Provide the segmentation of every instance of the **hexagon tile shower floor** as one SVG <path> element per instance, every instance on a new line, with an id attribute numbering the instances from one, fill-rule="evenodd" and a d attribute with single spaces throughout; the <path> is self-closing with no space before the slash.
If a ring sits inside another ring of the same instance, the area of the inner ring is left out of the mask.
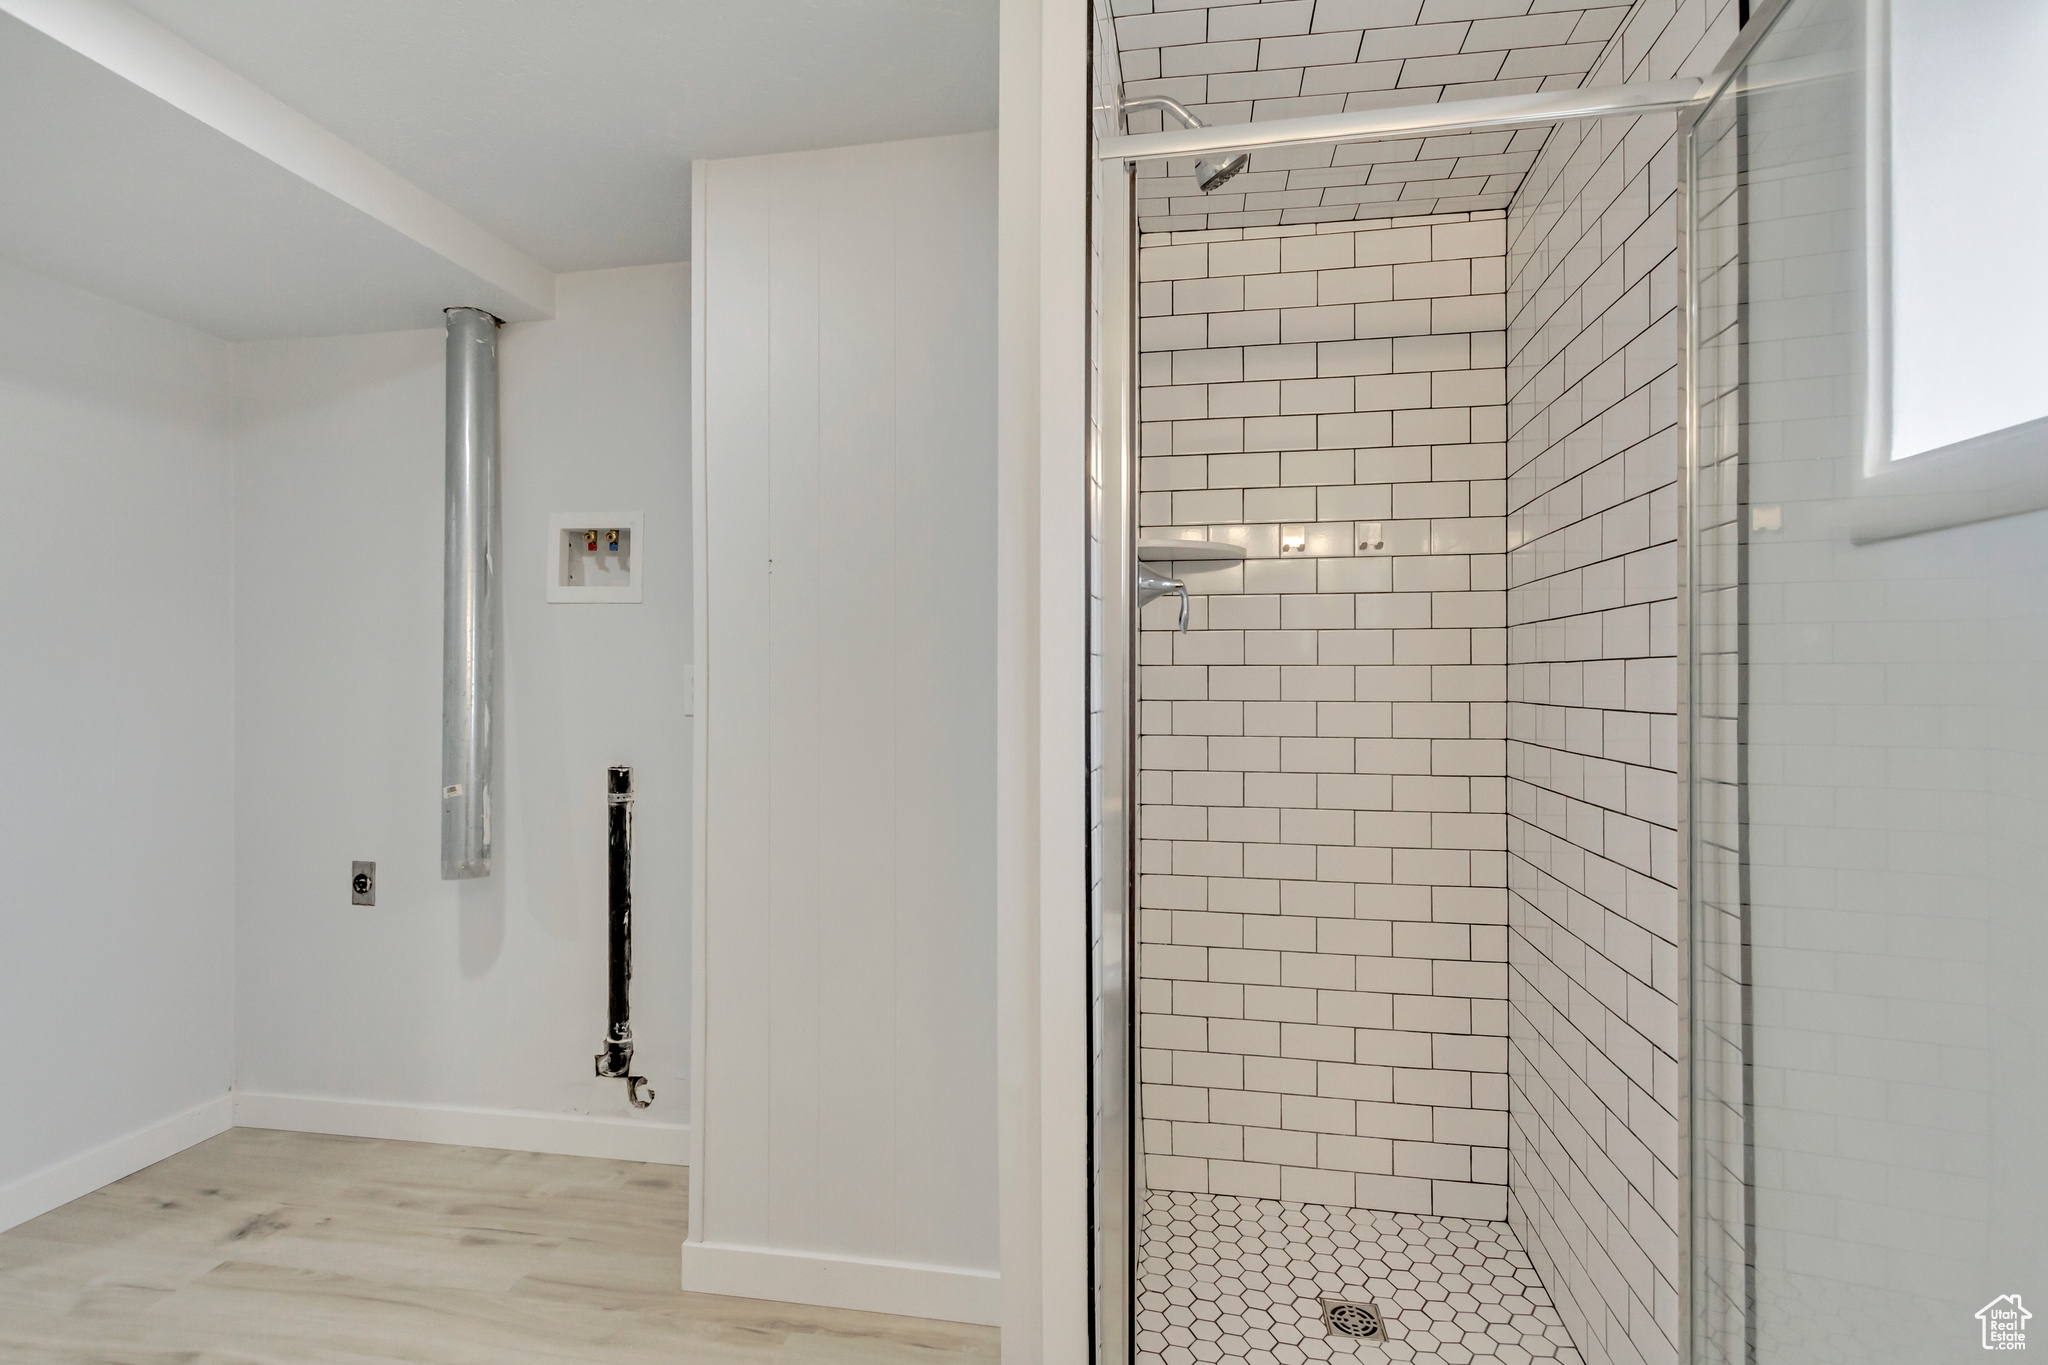
<path id="1" fill-rule="evenodd" d="M 1345 1357 L 1429 1365 L 1584 1365 L 1528 1258 L 1505 1223 L 1376 1212 L 1266 1199 L 1160 1191 L 1147 1196 L 1139 1281 L 1137 1355 L 1140 1365 L 1186 1365 L 1243 1361 L 1253 1365 L 1290 1365 Z M 1325 1334 L 1320 1300 L 1375 1301 L 1386 1316 L 1386 1343 L 1370 1343 Z"/>

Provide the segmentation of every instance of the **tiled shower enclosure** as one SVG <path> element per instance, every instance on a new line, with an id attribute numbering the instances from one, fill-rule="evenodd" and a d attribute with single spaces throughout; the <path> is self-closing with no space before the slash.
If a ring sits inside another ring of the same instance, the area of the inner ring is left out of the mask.
<path id="1" fill-rule="evenodd" d="M 1251 184 L 1239 217 L 1141 214 L 1140 235 L 1141 537 L 1234 540 L 1248 549 L 1243 563 L 1175 562 L 1194 597 L 1189 633 L 1176 633 L 1168 601 L 1141 618 L 1141 1105 L 1146 1190 L 1139 1344 L 1166 1359 L 1293 1359 L 1317 1333 L 1257 1345 L 1206 1306 L 1239 1301 L 1222 1232 L 1197 1225 L 1187 1247 L 1164 1229 L 1208 1214 L 1172 1200 L 1228 1200 L 1266 1220 L 1404 1217 L 1481 1233 L 1530 1262 L 1532 1304 L 1554 1305 L 1564 1349 L 1595 1362 L 1676 1361 L 1679 1341 L 1680 1109 L 1677 854 L 1678 167 L 1669 118 L 1562 124 L 1516 174 L 1513 201 L 1417 218 L 1270 202 L 1282 216 L 1346 221 L 1254 222 Z M 1604 86 L 1704 73 L 1734 33 L 1734 5 L 1697 0 L 1636 13 L 1583 81 Z M 1260 1291 L 1310 1324 L 1309 1282 L 1271 1278 Z M 1440 1340 L 1446 1360 L 1535 1349 Z M 1144 1318 L 1157 1293 L 1187 1321 Z"/>

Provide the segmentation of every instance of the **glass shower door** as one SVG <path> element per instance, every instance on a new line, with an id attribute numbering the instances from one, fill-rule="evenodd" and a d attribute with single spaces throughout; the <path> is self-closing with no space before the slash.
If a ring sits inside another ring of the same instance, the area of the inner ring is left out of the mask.
<path id="1" fill-rule="evenodd" d="M 1794 0 L 1776 11 L 1685 141 L 1689 326 L 1688 865 L 1691 923 L 1691 1317 L 1695 1363 L 1931 1365 L 2048 1343 L 2048 1244 L 2048 599 L 2048 432 L 2006 403 L 1974 425 L 1968 384 L 1915 381 L 1929 411 L 1967 438 L 1923 454 L 1893 448 L 1899 358 L 1954 351 L 1922 344 L 1947 309 L 2021 307 L 2024 288 L 2005 301 L 1929 284 L 1956 254 L 2000 250 L 2000 176 L 1950 178 L 1950 195 L 1984 195 L 1978 232 L 1965 205 L 1926 203 L 1927 178 L 1902 174 L 1901 38 L 1929 20 L 2028 42 L 2048 31 L 2033 4 L 1962 0 L 1931 8 L 1847 0 Z M 1938 207 L 1954 229 L 1945 241 L 1910 237 Z M 1976 85 L 2022 69 L 1988 49 Z M 2016 279 L 2040 271 L 2038 250 L 2005 263 Z M 2040 345 L 2037 314 L 2010 345 Z M 2003 177 L 2040 179 L 2038 167 L 2014 162 Z M 1958 81 L 1955 101 L 1997 95 Z M 1896 306 L 1901 290 L 1918 291 L 1921 312 Z M 2035 382 L 2048 408 L 2048 354 Z"/>

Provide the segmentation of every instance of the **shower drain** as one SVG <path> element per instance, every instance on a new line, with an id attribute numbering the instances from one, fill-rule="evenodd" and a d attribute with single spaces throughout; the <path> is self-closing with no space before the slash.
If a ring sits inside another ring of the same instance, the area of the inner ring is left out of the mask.
<path id="1" fill-rule="evenodd" d="M 1323 1299 L 1321 1303 L 1324 1323 L 1329 1332 L 1352 1339 L 1375 1341 L 1385 1340 L 1384 1320 L 1376 1304 Z"/>

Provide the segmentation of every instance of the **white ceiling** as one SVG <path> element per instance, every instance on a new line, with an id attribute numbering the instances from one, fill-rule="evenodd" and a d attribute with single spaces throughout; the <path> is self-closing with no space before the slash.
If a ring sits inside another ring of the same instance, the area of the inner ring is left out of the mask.
<path id="1" fill-rule="evenodd" d="M 317 0 L 129 0 L 135 9 L 557 272 L 677 260 L 686 257 L 690 160 L 991 129 L 996 123 L 996 0 Z"/>
<path id="2" fill-rule="evenodd" d="M 1125 94 L 1163 94 L 1179 100 L 1212 125 L 1580 87 L 1628 11 L 1628 0 L 1254 0 L 1189 6 L 1184 0 L 1112 0 Z M 1548 131 L 1515 132 L 1256 152 L 1248 170 L 1205 197 L 1195 184 L 1192 160 L 1141 166 L 1138 190 L 1141 228 L 1148 231 L 1194 230 L 1506 208 Z M 1153 131 L 1162 116 L 1149 111 L 1131 116 L 1130 132 Z"/>
<path id="3" fill-rule="evenodd" d="M 5 14 L 0 18 L 0 258 L 226 339 L 359 332 L 438 325 L 442 305 L 465 301 L 513 320 L 546 316 L 552 302 L 552 278 L 536 268 L 546 288 L 521 295 L 467 264 L 344 202 L 275 161 L 183 112 L 96 61 Z"/>
<path id="4" fill-rule="evenodd" d="M 996 123 L 996 0 L 41 0 L 0 0 L 0 258 L 227 339 L 328 335 L 439 325 L 445 304 L 478 305 L 514 322 L 552 315 L 555 273 L 686 259 L 691 161 L 984 130 Z"/>

